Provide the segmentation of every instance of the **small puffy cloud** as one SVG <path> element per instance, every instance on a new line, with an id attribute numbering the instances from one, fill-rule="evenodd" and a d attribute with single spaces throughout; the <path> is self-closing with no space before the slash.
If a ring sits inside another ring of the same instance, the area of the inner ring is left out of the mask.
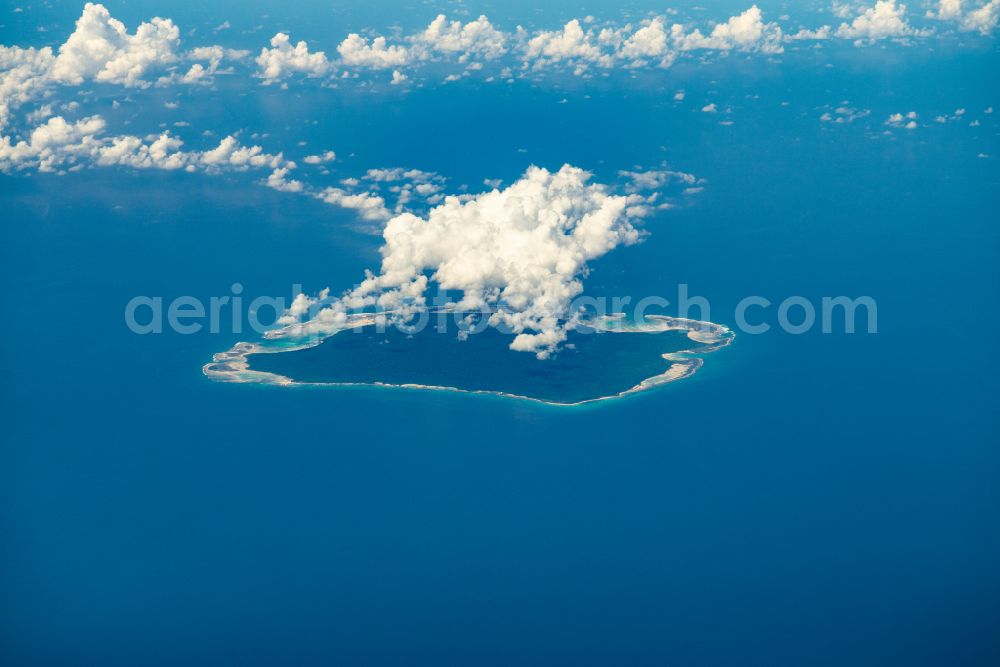
<path id="1" fill-rule="evenodd" d="M 196 47 L 184 54 L 184 59 L 190 61 L 205 61 L 203 62 L 195 62 L 184 75 L 179 78 L 180 83 L 189 84 L 207 84 L 212 82 L 213 76 L 217 73 L 224 58 L 231 60 L 243 60 L 250 52 L 223 48 L 214 44 L 213 46 Z M 175 74 L 167 77 L 162 77 L 157 81 L 158 85 L 164 85 L 178 80 Z"/>
<path id="2" fill-rule="evenodd" d="M 49 81 L 49 75 L 54 59 L 51 48 L 45 47 L 40 49 L 32 48 L 9 47 L 0 45 L 0 129 L 4 128 L 10 120 L 10 113 L 16 107 L 27 102 L 44 91 Z"/>
<path id="3" fill-rule="evenodd" d="M 813 30 L 803 28 L 796 32 L 785 36 L 785 41 L 820 41 L 832 38 L 832 30 L 830 26 L 825 25 Z"/>
<path id="4" fill-rule="evenodd" d="M 324 153 L 316 155 L 308 155 L 302 160 L 307 164 L 314 165 L 326 163 L 330 162 L 336 159 L 336 155 L 334 151 L 325 151 Z"/>
<path id="5" fill-rule="evenodd" d="M 619 28 L 606 28 L 599 30 L 592 27 L 585 29 L 579 20 L 574 19 L 565 24 L 561 30 L 537 32 L 521 44 L 522 66 L 535 70 L 557 64 L 567 65 L 573 68 L 574 74 L 584 75 L 592 65 L 607 69 L 619 63 L 629 68 L 650 66 L 669 67 L 677 59 L 678 47 L 675 43 L 679 31 L 684 32 L 679 25 L 667 29 L 664 17 L 655 17 L 644 21 L 633 31 L 630 25 Z"/>
<path id="6" fill-rule="evenodd" d="M 208 69 L 200 63 L 194 63 L 191 67 L 183 76 L 181 79 L 182 82 L 188 84 L 192 84 L 206 81 L 211 75 Z"/>
<path id="7" fill-rule="evenodd" d="M 244 169 L 252 167 L 258 168 L 265 167 L 274 169 L 286 165 L 282 154 L 272 155 L 264 152 L 260 146 L 242 146 L 234 136 L 226 136 L 216 148 L 205 152 L 198 156 L 199 163 L 210 168 L 231 167 L 238 169 Z"/>
<path id="8" fill-rule="evenodd" d="M 344 208 L 355 210 L 366 221 L 384 221 L 391 217 L 391 212 L 387 209 L 383 198 L 368 192 L 352 193 L 339 188 L 329 187 L 319 193 L 318 197 L 326 203 Z"/>
<path id="9" fill-rule="evenodd" d="M 717 105 L 714 103 L 709 103 L 702 107 L 701 111 L 705 113 L 713 113 L 717 112 Z"/>
<path id="10" fill-rule="evenodd" d="M 403 74 L 398 70 L 393 70 L 390 85 L 399 85 L 405 82 L 409 78 L 404 74 Z"/>
<path id="11" fill-rule="evenodd" d="M 426 197 L 435 194 L 441 190 L 441 187 L 435 183 L 420 183 L 413 187 L 413 190 L 418 194 Z"/>
<path id="12" fill-rule="evenodd" d="M 292 168 L 291 164 L 280 155 L 266 154 L 260 146 L 242 146 L 232 135 L 224 138 L 217 148 L 207 151 L 184 151 L 182 140 L 167 133 L 145 138 L 128 135 L 104 136 L 106 124 L 102 117 L 94 115 L 72 123 L 56 115 L 33 129 L 27 138 L 15 143 L 9 136 L 0 136 L 0 171 L 6 172 L 34 168 L 43 171 L 84 168 L 91 165 L 104 166 L 118 165 L 141 169 L 150 168 L 173 170 L 180 169 L 213 173 L 225 170 L 242 171 L 253 168 Z"/>
<path id="13" fill-rule="evenodd" d="M 967 31 L 976 31 L 984 35 L 990 34 L 997 26 L 1000 19 L 1000 0 L 992 0 L 969 12 L 959 20 L 960 29 Z"/>
<path id="14" fill-rule="evenodd" d="M 918 115 L 914 110 L 906 113 L 892 113 L 885 122 L 885 125 L 892 127 L 901 128 L 911 130 L 917 128 L 916 120 Z"/>
<path id="15" fill-rule="evenodd" d="M 831 111 L 824 112 L 820 117 L 820 121 L 840 124 L 848 124 L 871 115 L 870 109 L 859 109 L 852 107 L 846 101 Z"/>
<path id="16" fill-rule="evenodd" d="M 747 10 L 723 23 L 717 24 L 708 36 L 703 35 L 698 28 L 686 34 L 682 25 L 676 24 L 671 27 L 671 35 L 678 50 L 686 51 L 700 49 L 759 51 L 766 53 L 779 53 L 783 52 L 781 28 L 775 23 L 764 23 L 762 11 L 754 4 Z"/>
<path id="17" fill-rule="evenodd" d="M 492 60 L 507 54 L 507 35 L 494 27 L 485 16 L 464 24 L 459 21 L 448 21 L 444 15 L 438 15 L 425 30 L 403 39 L 408 45 L 396 44 L 390 45 L 385 36 L 376 36 L 370 39 L 353 32 L 337 47 L 344 66 L 384 69 L 399 67 L 421 61 L 454 58 L 461 64 L 477 58 Z M 406 79 L 401 72 L 397 77 L 395 71 L 392 83 L 397 84 Z M 473 70 L 482 66 L 477 63 L 472 64 Z"/>
<path id="18" fill-rule="evenodd" d="M 697 177 L 693 174 L 666 169 L 656 169 L 645 171 L 637 171 L 621 170 L 618 174 L 627 180 L 626 192 L 658 191 L 672 183 L 677 183 L 690 186 L 698 183 Z"/>
<path id="19" fill-rule="evenodd" d="M 15 144 L 6 136 L 0 137 L 0 170 L 8 171 L 12 168 L 22 169 L 29 167 L 36 167 L 41 171 L 54 171 L 67 162 L 74 163 L 80 158 L 93 156 L 100 149 L 100 144 L 96 137 L 105 127 L 104 121 L 98 116 L 91 116 L 72 123 L 59 116 L 55 116 L 33 129 L 28 138 Z"/>
<path id="20" fill-rule="evenodd" d="M 53 116 L 52 104 L 44 104 L 33 111 L 26 114 L 26 121 L 31 124 L 36 124 L 43 120 Z"/>
<path id="21" fill-rule="evenodd" d="M 363 179 L 377 183 L 385 183 L 403 181 L 412 181 L 418 183 L 422 183 L 443 180 L 443 177 L 436 173 L 415 169 L 409 169 L 401 167 L 396 167 L 392 168 L 380 168 L 367 170 Z"/>
<path id="22" fill-rule="evenodd" d="M 839 37 L 854 40 L 859 44 L 868 43 L 887 38 L 897 38 L 909 36 L 916 33 L 905 18 L 906 4 L 897 4 L 896 0 L 877 0 L 874 6 L 867 8 L 850 23 L 842 23 L 835 34 Z"/>
<path id="23" fill-rule="evenodd" d="M 936 10 L 928 10 L 926 14 L 928 18 L 935 18 L 941 20 L 956 20 L 961 17 L 963 0 L 939 0 Z"/>
<path id="24" fill-rule="evenodd" d="M 292 302 L 282 315 L 276 321 L 277 325 L 285 326 L 293 324 L 301 321 L 303 317 L 311 313 L 318 303 L 325 301 L 329 295 L 329 287 L 318 293 L 316 297 L 311 297 L 303 293 L 297 293 Z"/>
<path id="25" fill-rule="evenodd" d="M 573 19 L 566 24 L 561 31 L 541 31 L 528 41 L 524 53 L 525 63 L 532 63 L 536 69 L 551 63 L 569 61 L 577 63 L 579 68 L 585 69 L 587 63 L 598 63 L 609 67 L 612 61 L 610 56 L 603 54 L 592 31 L 585 32 L 581 26 L 579 20 Z"/>
<path id="26" fill-rule="evenodd" d="M 399 45 L 387 45 L 386 37 L 378 36 L 370 41 L 356 33 L 352 33 L 338 45 L 337 50 L 344 65 L 377 69 L 381 69 L 401 66 L 407 64 L 410 60 L 410 54 L 407 48 Z"/>
<path id="27" fill-rule="evenodd" d="M 399 213 L 405 210 L 410 210 L 417 204 L 424 206 L 437 203 L 442 197 L 439 193 L 443 183 L 446 179 L 437 173 L 400 167 L 388 168 L 368 169 L 360 179 L 354 178 L 341 180 L 342 185 L 354 191 L 336 190 L 328 202 L 343 205 L 342 201 L 350 202 L 350 206 L 368 211 L 364 218 L 371 220 L 379 219 L 383 210 L 387 216 L 390 209 L 381 196 L 378 197 L 378 208 L 371 197 L 380 191 L 395 198 L 395 204 L 391 210 Z M 363 180 L 369 191 L 357 191 Z M 344 199 L 353 195 L 358 199 Z"/>
<path id="28" fill-rule="evenodd" d="M 839 18 L 844 19 L 851 17 L 853 15 L 854 11 L 849 3 L 845 2 L 839 2 L 835 0 L 832 3 L 831 10 L 834 15 Z"/>
<path id="29" fill-rule="evenodd" d="M 290 167 L 281 167 L 273 170 L 266 180 L 266 185 L 274 189 L 285 192 L 301 192 L 303 189 L 303 184 L 297 180 L 286 178 Z"/>
<path id="30" fill-rule="evenodd" d="M 988 0 L 975 6 L 962 0 L 939 0 L 935 9 L 930 10 L 926 13 L 926 17 L 938 20 L 955 22 L 960 30 L 970 32 L 974 31 L 986 35 L 990 34 L 997 26 L 1000 15 L 1000 0 Z"/>
<path id="31" fill-rule="evenodd" d="M 316 77 L 326 75 L 331 69 L 331 64 L 323 51 L 310 52 L 306 41 L 300 41 L 292 47 L 288 34 L 279 32 L 270 40 L 271 48 L 263 48 L 256 60 L 258 67 L 258 75 L 268 84 L 294 73 L 300 73 Z"/>
<path id="32" fill-rule="evenodd" d="M 176 50 L 179 43 L 179 30 L 170 19 L 155 18 L 140 24 L 134 34 L 129 34 L 123 23 L 111 17 L 104 5 L 87 3 L 73 33 L 59 49 L 51 71 L 52 78 L 65 83 L 78 84 L 86 80 L 122 84 L 128 86 L 144 86 L 149 84 L 141 78 L 153 67 L 169 64 L 177 60 Z"/>
<path id="33" fill-rule="evenodd" d="M 198 158 L 182 151 L 182 143 L 179 138 L 163 133 L 151 141 L 130 135 L 112 137 L 102 143 L 99 138 L 94 137 L 95 142 L 102 145 L 97 151 L 96 164 L 103 166 L 112 166 L 117 165 L 140 169 L 152 168 L 169 170 L 186 169 L 194 172 L 197 168 L 192 162 L 192 158 L 196 162 Z"/>
<path id="34" fill-rule="evenodd" d="M 669 35 L 662 18 L 658 17 L 647 22 L 626 39 L 622 43 L 617 52 L 617 57 L 636 65 L 645 64 L 647 60 L 653 60 L 663 67 L 671 65 L 676 57 L 676 52 L 669 46 Z"/>

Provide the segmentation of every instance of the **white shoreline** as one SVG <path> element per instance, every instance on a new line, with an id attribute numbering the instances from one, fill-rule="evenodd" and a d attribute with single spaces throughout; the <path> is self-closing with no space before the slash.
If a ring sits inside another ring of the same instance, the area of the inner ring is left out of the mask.
<path id="1" fill-rule="evenodd" d="M 661 333 L 669 331 L 685 331 L 689 339 L 702 345 L 698 348 L 665 353 L 660 356 L 671 363 L 663 373 L 645 379 L 627 390 L 614 394 L 569 403 L 493 390 L 465 389 L 454 387 L 408 383 L 400 384 L 377 382 L 312 382 L 298 381 L 283 375 L 250 369 L 247 357 L 252 354 L 288 352 L 317 346 L 327 338 L 342 331 L 373 324 L 376 320 L 371 314 L 353 315 L 345 326 L 329 334 L 303 339 L 300 343 L 284 346 L 245 342 L 238 342 L 229 350 L 213 355 L 213 361 L 203 366 L 202 371 L 209 379 L 220 382 L 264 384 L 278 386 L 367 386 L 440 391 L 497 396 L 562 407 L 571 407 L 620 398 L 692 376 L 705 364 L 702 356 L 730 345 L 736 336 L 728 327 L 710 322 L 656 315 L 648 316 L 645 324 L 624 324 L 612 317 L 604 318 L 605 326 L 598 322 L 594 326 L 608 332 L 621 333 Z M 269 338 L 281 338 L 280 333 Z"/>

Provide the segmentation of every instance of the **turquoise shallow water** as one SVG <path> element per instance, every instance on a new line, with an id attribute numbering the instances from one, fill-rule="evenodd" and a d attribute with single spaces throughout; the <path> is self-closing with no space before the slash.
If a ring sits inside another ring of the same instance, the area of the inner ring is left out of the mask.
<path id="1" fill-rule="evenodd" d="M 996 664 L 1000 615 L 1000 465 L 996 339 L 1000 243 L 994 215 L 998 172 L 996 127 L 947 126 L 884 138 L 881 117 L 913 107 L 922 114 L 997 104 L 995 50 L 857 51 L 847 45 L 819 75 L 812 62 L 750 63 L 738 58 L 697 70 L 678 65 L 663 82 L 626 78 L 611 85 L 421 90 L 382 105 L 306 85 L 290 94 L 260 89 L 233 107 L 187 99 L 181 108 L 219 128 L 268 125 L 275 145 L 334 146 L 347 164 L 405 164 L 439 170 L 458 184 L 518 175 L 528 163 L 581 165 L 610 181 L 618 169 L 665 159 L 708 180 L 699 197 L 650 221 L 647 241 L 596 262 L 586 288 L 594 295 L 672 295 L 680 282 L 713 303 L 707 319 L 731 325 L 740 298 L 871 294 L 879 303 L 879 334 L 742 335 L 694 377 L 635 397 L 570 410 L 495 397 L 371 388 L 271 387 L 210 383 L 200 367 L 246 333 L 134 335 L 123 324 L 123 305 L 136 294 L 224 296 L 238 280 L 247 295 L 287 295 L 296 281 L 310 291 L 347 288 L 378 261 L 378 244 L 346 211 L 257 187 L 246 177 L 94 170 L 76 174 L 0 176 L 0 304 L 6 316 L 0 342 L 0 662 L 17 665 L 254 664 L 895 665 Z M 818 107 L 847 99 L 875 110 L 871 128 L 823 126 Z M 691 99 L 723 99 L 734 107 L 732 128 L 669 101 L 681 86 Z M 158 110 L 162 89 L 132 92 Z M 134 122 L 150 132 L 161 121 L 153 111 Z"/>

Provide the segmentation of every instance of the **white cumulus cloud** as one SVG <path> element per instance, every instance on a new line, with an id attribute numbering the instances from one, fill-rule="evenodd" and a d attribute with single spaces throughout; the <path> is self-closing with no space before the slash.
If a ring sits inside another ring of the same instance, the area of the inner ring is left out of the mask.
<path id="1" fill-rule="evenodd" d="M 267 186 L 280 191 L 289 192 L 301 192 L 304 187 L 300 181 L 288 178 L 289 167 L 280 167 L 273 170 L 265 182 Z"/>
<path id="2" fill-rule="evenodd" d="M 39 49 L 31 48 L 9 47 L 0 45 L 0 130 L 9 122 L 11 109 L 27 102 L 44 91 L 49 81 L 49 75 L 54 59 L 51 48 L 47 47 Z"/>
<path id="3" fill-rule="evenodd" d="M 709 49 L 724 50 L 761 51 L 765 53 L 779 53 L 783 50 L 781 28 L 775 23 L 764 23 L 762 11 L 755 4 L 741 14 L 731 17 L 727 22 L 716 25 L 707 37 L 698 28 L 686 34 L 682 25 L 676 24 L 671 27 L 672 38 L 679 50 Z"/>
<path id="4" fill-rule="evenodd" d="M 177 58 L 176 50 L 179 43 L 179 29 L 170 19 L 154 18 L 139 25 L 134 34 L 129 34 L 123 23 L 111 17 L 104 5 L 87 3 L 73 33 L 59 49 L 51 73 L 52 78 L 58 81 L 75 84 L 90 80 L 136 86 L 149 85 L 142 78 L 150 68 L 174 62 Z"/>
<path id="5" fill-rule="evenodd" d="M 1000 19 L 1000 0 L 990 0 L 990 1 L 971 11 L 961 18 L 959 25 L 962 30 L 979 32 L 984 35 L 990 34 L 997 26 Z"/>
<path id="6" fill-rule="evenodd" d="M 336 47 L 344 65 L 380 69 L 396 67 L 407 64 L 410 60 L 410 54 L 407 48 L 399 45 L 388 45 L 385 37 L 381 36 L 376 37 L 370 41 L 356 33 L 352 33 Z"/>
<path id="7" fill-rule="evenodd" d="M 141 24 L 130 34 L 125 25 L 112 17 L 102 4 L 87 3 L 72 32 L 64 43 L 58 47 L 28 48 L 0 46 L 0 129 L 9 123 L 11 110 L 36 98 L 50 94 L 55 85 L 79 85 L 90 81 L 123 85 L 129 87 L 148 87 L 153 81 L 149 76 L 158 72 L 171 72 L 154 80 L 158 86 L 176 83 L 210 83 L 224 57 L 236 61 L 246 56 L 245 52 L 215 46 L 199 47 L 184 53 L 179 53 L 179 30 L 170 19 L 155 18 Z M 177 65 L 194 62 L 184 74 L 173 71 Z"/>
<path id="8" fill-rule="evenodd" d="M 310 52 L 306 41 L 300 41 L 293 46 L 287 34 L 279 32 L 270 40 L 271 48 L 263 48 L 256 60 L 258 67 L 258 75 L 267 83 L 274 82 L 292 73 L 301 73 L 310 76 L 322 76 L 330 71 L 331 64 L 323 51 Z"/>
<path id="9" fill-rule="evenodd" d="M 362 219 L 369 221 L 383 221 L 392 217 L 382 197 L 368 192 L 353 193 L 343 189 L 329 186 L 317 195 L 323 202 L 344 208 L 355 210 Z"/>
<path id="10" fill-rule="evenodd" d="M 302 159 L 306 164 L 315 165 L 330 162 L 336 159 L 336 152 L 329 150 L 319 154 L 309 155 Z"/>
<path id="11" fill-rule="evenodd" d="M 35 168 L 41 171 L 75 170 L 93 165 L 102 166 L 120 165 L 138 169 L 153 168 L 170 170 L 181 169 L 213 173 L 225 170 L 247 170 L 252 168 L 287 169 L 294 168 L 294 163 L 285 160 L 281 154 L 268 154 L 259 146 L 242 146 L 234 136 L 226 136 L 216 148 L 206 151 L 184 151 L 182 140 L 165 132 L 144 138 L 131 135 L 105 135 L 106 123 L 100 116 L 93 115 L 71 123 L 60 116 L 55 116 L 33 129 L 26 138 L 16 141 L 7 136 L 0 136 L 0 171 L 7 172 Z"/>
<path id="12" fill-rule="evenodd" d="M 588 63 L 600 63 L 605 66 L 611 66 L 612 60 L 609 55 L 603 53 L 592 30 L 584 31 L 579 20 L 572 19 L 560 31 L 541 31 L 527 42 L 524 54 L 525 62 L 532 62 L 536 69 L 551 63 L 570 61 L 577 62 L 579 68 L 585 69 Z"/>
<path id="13" fill-rule="evenodd" d="M 480 57 L 490 60 L 498 58 L 507 52 L 506 35 L 491 24 L 487 17 L 482 15 L 477 19 L 463 25 L 460 21 L 448 21 L 443 14 L 437 16 L 422 33 L 415 35 L 411 41 L 418 47 L 422 47 L 429 51 L 458 56 L 458 61 L 463 63 L 471 58 Z"/>
<path id="14" fill-rule="evenodd" d="M 885 123 L 887 125 L 891 127 L 901 128 L 911 130 L 916 129 L 918 125 L 916 121 L 918 115 L 914 110 L 906 113 L 894 113 L 889 116 Z"/>
<path id="15" fill-rule="evenodd" d="M 887 38 L 897 38 L 913 35 L 915 32 L 906 19 L 906 4 L 897 4 L 896 0 L 877 0 L 874 6 L 867 8 L 850 23 L 842 23 L 835 34 L 839 37 L 854 40 L 858 43 L 868 43 Z"/>
<path id="16" fill-rule="evenodd" d="M 935 18 L 941 20 L 957 20 L 962 14 L 962 10 L 963 0 L 939 0 L 936 11 L 932 10 L 928 10 L 927 15 L 928 18 Z"/>
<path id="17" fill-rule="evenodd" d="M 463 198 L 449 197 L 422 217 L 406 212 L 389 219 L 383 233 L 382 262 L 378 274 L 369 271 L 365 280 L 321 311 L 312 321 L 298 326 L 293 333 L 321 332 L 342 322 L 347 310 L 375 306 L 390 312 L 411 313 L 426 306 L 426 291 L 432 282 L 444 290 L 462 293 L 451 305 L 457 309 L 490 309 L 490 324 L 514 333 L 510 349 L 532 352 L 542 359 L 556 351 L 573 325 L 572 300 L 581 293 L 589 262 L 620 246 L 638 242 L 641 234 L 633 224 L 643 207 L 632 206 L 641 196 L 614 194 L 604 185 L 590 183 L 590 173 L 567 164 L 555 172 L 534 166 L 510 186 Z"/>

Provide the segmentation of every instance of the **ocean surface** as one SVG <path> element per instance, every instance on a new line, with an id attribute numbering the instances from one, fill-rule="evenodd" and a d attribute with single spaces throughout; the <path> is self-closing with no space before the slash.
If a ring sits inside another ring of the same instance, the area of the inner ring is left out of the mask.
<path id="1" fill-rule="evenodd" d="M 274 146 L 331 146 L 350 164 L 403 165 L 439 171 L 456 184 L 515 178 L 531 163 L 556 168 L 566 162 L 592 170 L 599 183 L 634 165 L 670 164 L 707 180 L 703 190 L 647 223 L 648 239 L 596 261 L 586 287 L 592 295 L 674 295 L 680 282 L 712 302 L 703 318 L 733 327 L 735 304 L 752 293 L 778 303 L 788 296 L 870 295 L 878 302 L 878 333 L 741 334 L 691 378 L 623 399 L 567 408 L 491 396 L 367 387 L 278 387 L 211 383 L 201 366 L 251 333 L 134 334 L 124 325 L 124 305 L 135 295 L 228 295 L 237 281 L 247 296 L 347 288 L 378 261 L 379 239 L 348 211 L 257 186 L 252 177 L 93 169 L 79 173 L 0 176 L 0 536 L 0 662 L 11 665 L 350 664 L 990 665 L 1000 654 L 1000 417 L 998 171 L 996 123 L 882 135 L 881 118 L 912 106 L 924 114 L 997 104 L 997 51 L 941 48 L 859 54 L 848 45 L 829 57 L 837 66 L 732 60 L 586 83 L 443 86 L 377 102 L 308 85 L 289 91 L 255 89 L 236 107 L 201 98 L 180 108 L 221 131 L 267 126 Z M 869 129 L 820 123 L 818 108 L 846 99 L 876 110 Z M 670 99 L 677 89 L 733 107 L 731 127 Z M 156 102 L 164 92 L 152 88 L 132 95 Z M 754 317 L 775 324 L 774 307 Z"/>

